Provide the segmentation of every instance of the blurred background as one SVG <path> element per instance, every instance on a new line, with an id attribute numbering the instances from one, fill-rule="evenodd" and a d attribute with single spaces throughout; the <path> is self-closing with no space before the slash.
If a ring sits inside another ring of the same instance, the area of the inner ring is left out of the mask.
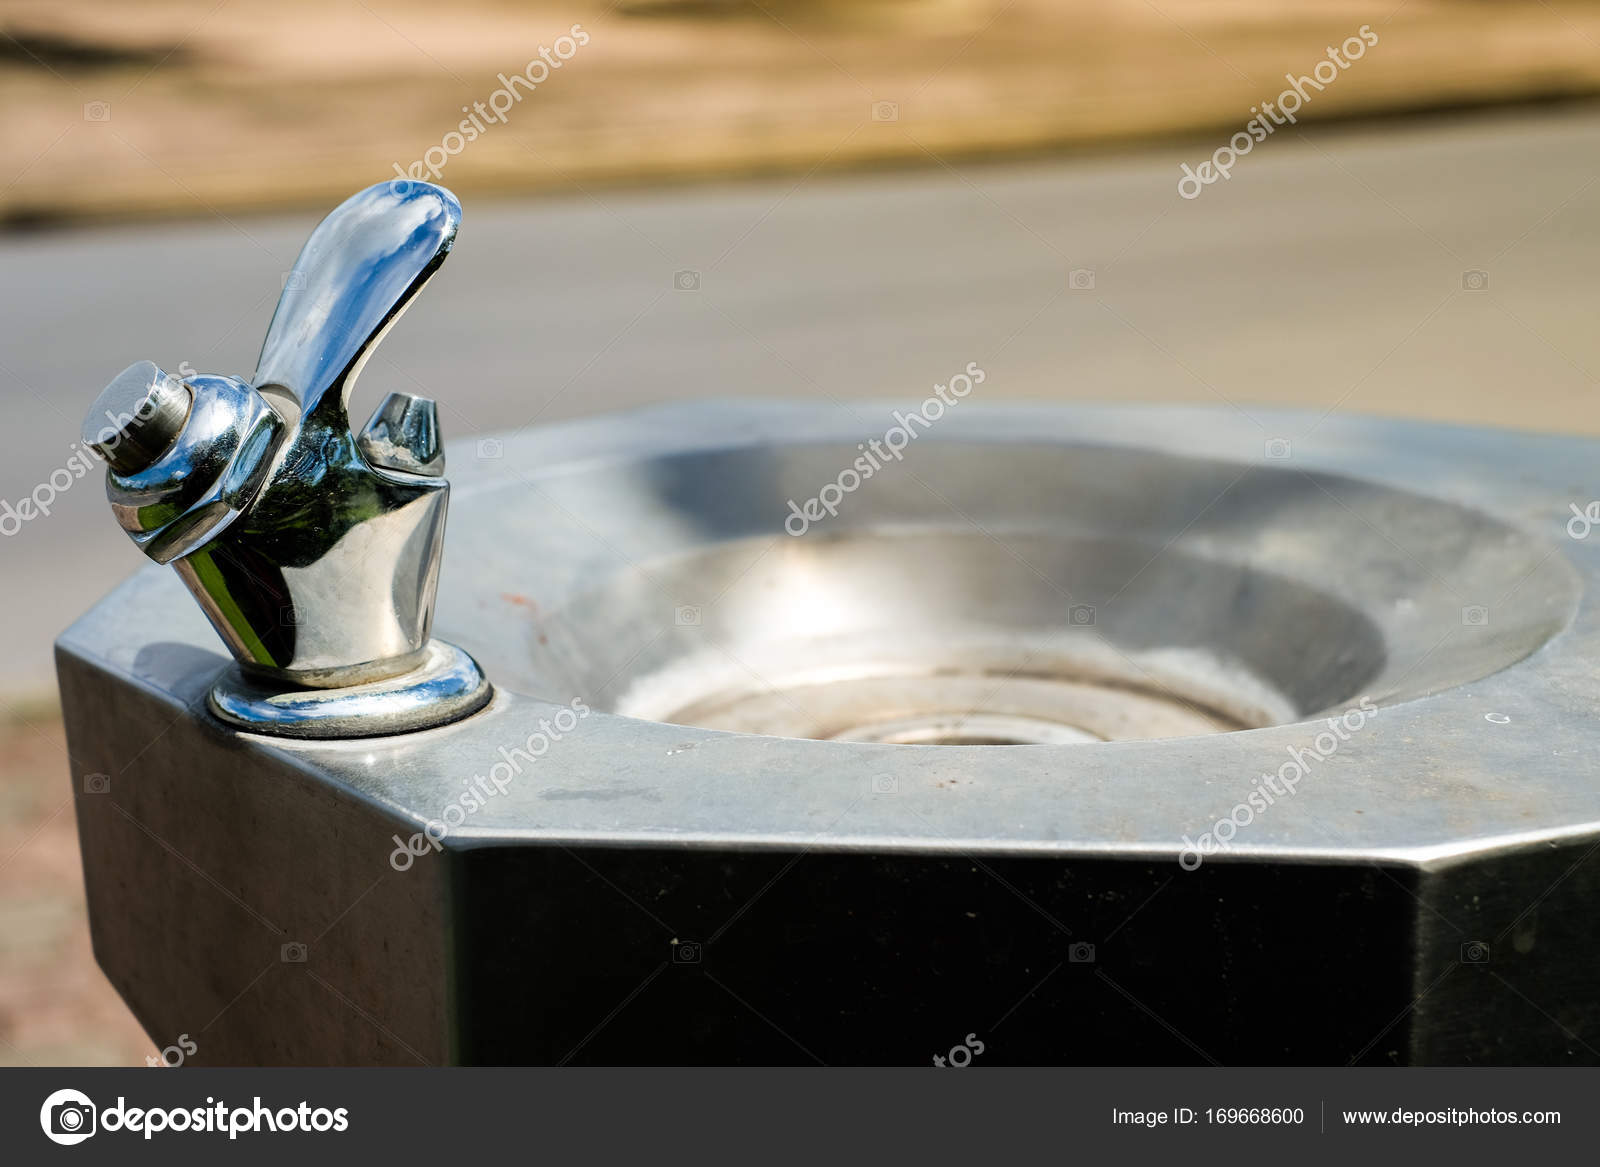
<path id="1" fill-rule="evenodd" d="M 447 6 L 391 0 L 0 0 L 0 433 L 0 872 L 0 1064 L 141 1064 L 156 1053 L 92 963 L 83 911 L 69 775 L 52 689 L 53 636 L 143 560 L 110 520 L 95 473 L 59 490 L 87 403 L 126 364 L 248 375 L 285 274 L 315 220 L 354 190 L 398 174 L 435 179 L 462 195 L 467 214 L 454 257 L 370 364 L 352 409 L 359 418 L 392 388 L 436 396 L 453 457 L 473 457 L 479 435 L 655 401 L 713 394 L 920 401 L 947 371 L 976 359 L 988 372 L 986 399 L 1188 401 L 1247 411 L 1266 402 L 1312 410 L 1287 442 L 1314 442 L 1317 417 L 1334 408 L 1525 428 L 1600 434 L 1594 408 L 1600 299 L 1600 4 L 1476 0 L 1100 0 L 464 0 Z M 1298 81 L 1299 109 L 1232 160 L 1221 149 Z M 7 518 L 29 496 L 48 514 Z"/>

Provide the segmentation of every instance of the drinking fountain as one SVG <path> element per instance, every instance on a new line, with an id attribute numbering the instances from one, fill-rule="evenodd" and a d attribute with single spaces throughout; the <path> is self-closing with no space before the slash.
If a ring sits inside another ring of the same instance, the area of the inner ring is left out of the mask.
<path id="1" fill-rule="evenodd" d="M 433 401 L 410 394 L 389 394 L 358 437 L 346 413 L 351 389 L 371 351 L 442 262 L 455 240 L 460 204 L 440 187 L 397 192 L 379 185 L 348 200 L 313 232 L 287 279 L 253 379 L 202 375 L 179 381 L 145 360 L 128 367 L 106 387 L 84 421 L 83 441 L 108 461 L 107 493 L 119 524 L 153 561 L 174 566 L 238 662 L 210 691 L 211 711 L 230 724 L 257 732 L 328 738 L 418 729 L 470 714 L 488 700 L 489 685 L 469 655 L 429 637 L 449 491 Z"/>
<path id="2" fill-rule="evenodd" d="M 693 401 L 503 434 L 491 457 L 455 459 L 448 484 L 433 402 L 391 394 L 358 435 L 347 421 L 348 392 L 371 350 L 452 248 L 460 205 L 441 187 L 399 180 L 360 192 L 317 227 L 288 281 L 253 378 L 172 375 L 145 361 L 117 376 L 91 410 L 84 435 L 105 455 L 112 514 L 153 561 L 64 632 L 56 650 L 95 952 L 103 969 L 158 1045 L 188 1033 L 208 1064 L 927 1063 L 973 1033 L 985 1044 L 980 1063 L 1555 1063 L 1600 1061 L 1600 980 L 1592 919 L 1600 896 L 1597 555 L 1591 440 L 1288 410 L 985 404 L 977 367 L 923 404 Z"/>

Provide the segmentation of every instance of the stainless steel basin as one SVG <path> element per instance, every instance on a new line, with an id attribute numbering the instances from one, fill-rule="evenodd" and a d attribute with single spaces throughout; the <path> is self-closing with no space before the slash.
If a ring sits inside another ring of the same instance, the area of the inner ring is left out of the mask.
<path id="1" fill-rule="evenodd" d="M 998 408 L 965 400 L 868 479 L 842 477 L 867 440 L 894 424 L 892 407 L 707 401 L 517 433 L 452 451 L 455 487 L 435 627 L 481 665 L 495 692 L 481 713 L 418 733 L 319 743 L 240 733 L 205 711 L 205 692 L 228 660 L 176 579 L 153 568 L 131 580 L 62 636 L 58 657 L 76 780 L 109 779 L 77 800 L 99 960 L 154 1035 L 197 1030 L 201 1061 L 917 1061 L 977 1030 L 992 1061 L 1543 1062 L 1599 1060 L 1600 977 L 1591 958 L 1600 814 L 1595 542 L 1566 532 L 1600 448 L 1595 442 L 1362 418 L 1173 408 Z"/>
<path id="2" fill-rule="evenodd" d="M 1580 592 L 1577 576 L 1543 539 L 1469 507 L 1327 471 L 1255 460 L 1245 432 L 1234 459 L 1039 437 L 1000 413 L 955 426 L 841 501 L 838 514 L 792 537 L 776 519 L 851 462 L 868 409 L 838 413 L 835 432 L 801 437 L 802 414 L 767 423 L 788 439 L 550 469 L 516 455 L 473 490 L 474 516 L 456 519 L 482 542 L 508 537 L 527 565 L 509 576 L 464 572 L 455 593 L 513 630 L 513 642 L 492 655 L 501 682 L 554 699 L 581 693 L 599 709 L 641 719 L 772 736 L 858 741 L 1036 743 L 1176 737 L 1305 721 L 1368 698 L 1389 705 L 1483 678 L 1533 653 L 1571 620 Z M 1464 608 L 1510 596 L 1483 625 L 1462 633 Z"/>

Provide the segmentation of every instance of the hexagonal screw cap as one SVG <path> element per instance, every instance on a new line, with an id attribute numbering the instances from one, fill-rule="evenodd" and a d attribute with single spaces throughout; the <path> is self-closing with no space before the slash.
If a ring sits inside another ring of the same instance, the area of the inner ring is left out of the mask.
<path id="1" fill-rule="evenodd" d="M 183 429 L 191 407 L 192 393 L 184 382 L 167 374 L 150 361 L 139 361 L 122 371 L 101 393 L 86 417 L 82 430 L 82 442 L 97 452 L 118 474 L 134 475 L 153 465 L 172 446 Z"/>

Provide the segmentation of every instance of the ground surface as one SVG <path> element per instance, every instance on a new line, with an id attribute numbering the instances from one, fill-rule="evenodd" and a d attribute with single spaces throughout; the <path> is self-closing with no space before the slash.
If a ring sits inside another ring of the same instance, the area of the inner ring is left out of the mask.
<path id="1" fill-rule="evenodd" d="M 459 124 L 462 106 L 482 101 L 578 23 L 590 39 L 447 164 L 445 180 L 463 191 L 573 189 L 607 183 L 945 158 L 1238 130 L 1254 107 L 1368 24 L 1379 42 L 1303 111 L 1310 118 L 1600 92 L 1600 6 L 1568 0 L 1391 0 L 1377 5 L 1346 0 L 802 0 L 469 0 L 444 6 L 412 0 L 157 0 L 0 0 L 0 159 L 0 222 L 112 215 L 227 215 L 264 206 L 321 205 L 421 157 Z"/>
<path id="2" fill-rule="evenodd" d="M 73 806 L 60 723 L 51 714 L 0 721 L 0 911 L 0 1065 L 145 1065 L 144 1057 L 158 1053 L 94 963 L 89 943 Z"/>

